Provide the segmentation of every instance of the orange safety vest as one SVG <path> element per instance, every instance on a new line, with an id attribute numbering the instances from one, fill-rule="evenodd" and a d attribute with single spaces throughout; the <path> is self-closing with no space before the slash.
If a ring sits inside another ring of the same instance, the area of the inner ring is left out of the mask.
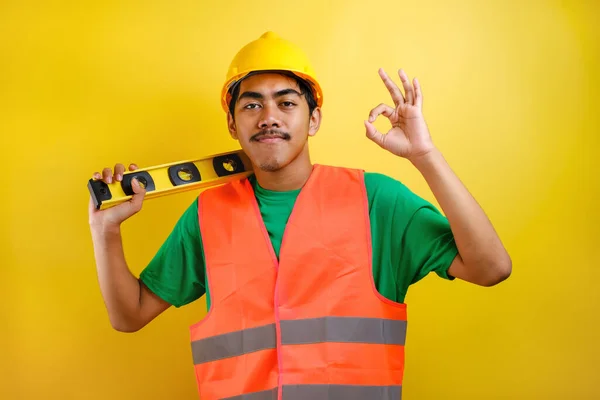
<path id="1" fill-rule="evenodd" d="M 300 192 L 286 227 L 278 262 L 263 222 L 250 182 L 245 179 L 207 190 L 199 196 L 199 220 L 205 255 L 206 269 L 212 304 L 206 318 L 190 327 L 193 359 L 200 399 L 254 400 L 401 399 L 406 329 L 406 305 L 389 301 L 377 292 L 372 274 L 371 238 L 367 198 L 363 171 L 343 168 L 315 165 L 312 174 Z"/>

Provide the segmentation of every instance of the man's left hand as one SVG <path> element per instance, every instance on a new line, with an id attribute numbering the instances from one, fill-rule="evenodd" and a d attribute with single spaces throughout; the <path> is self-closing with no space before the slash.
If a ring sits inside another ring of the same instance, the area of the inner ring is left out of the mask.
<path id="1" fill-rule="evenodd" d="M 368 121 L 365 121 L 367 137 L 383 148 L 394 154 L 412 161 L 427 154 L 435 148 L 430 135 L 422 113 L 423 96 L 418 80 L 414 77 L 412 86 L 404 70 L 400 69 L 399 76 L 404 88 L 405 96 L 383 69 L 379 69 L 379 75 L 390 93 L 395 106 L 395 108 L 383 103 L 371 110 Z M 373 124 L 379 115 L 383 115 L 388 118 L 392 126 L 390 130 L 385 134 L 380 133 Z"/>

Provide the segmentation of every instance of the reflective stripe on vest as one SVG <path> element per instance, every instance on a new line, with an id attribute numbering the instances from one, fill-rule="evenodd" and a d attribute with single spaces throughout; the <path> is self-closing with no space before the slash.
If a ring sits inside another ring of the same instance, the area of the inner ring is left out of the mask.
<path id="1" fill-rule="evenodd" d="M 200 340 L 192 341 L 192 352 L 194 364 L 199 364 L 242 355 L 266 349 L 276 349 L 276 329 L 275 324 L 270 324 L 262 327 L 252 328 L 206 338 Z"/>
<path id="2" fill-rule="evenodd" d="M 378 399 L 385 400 L 401 400 L 402 390 L 401 386 L 363 386 L 341 385 L 284 385 L 282 389 L 283 399 L 288 400 L 355 400 Z M 270 390 L 229 397 L 222 400 L 276 400 L 278 395 L 277 387 Z"/>
<path id="3" fill-rule="evenodd" d="M 201 192 L 198 202 L 198 212 L 211 305 L 208 315 L 190 328 L 193 360 L 200 398 L 204 400 L 243 400 L 358 399 L 389 400 L 401 398 L 404 367 L 404 348 L 406 337 L 406 305 L 387 300 L 377 292 L 372 275 L 371 239 L 367 199 L 363 171 L 315 165 L 310 177 L 300 192 L 286 226 L 278 260 L 271 244 L 250 182 L 245 179 Z"/>
<path id="4" fill-rule="evenodd" d="M 311 319 L 281 321 L 281 345 L 290 345 L 331 342 L 377 344 L 387 344 L 404 345 L 406 334 L 406 321 L 369 318 L 335 317 L 324 317 Z M 192 351 L 194 364 L 198 364 L 246 354 L 265 349 L 276 349 L 276 324 L 271 324 L 261 327 L 248 329 L 206 338 L 192 342 Z"/>

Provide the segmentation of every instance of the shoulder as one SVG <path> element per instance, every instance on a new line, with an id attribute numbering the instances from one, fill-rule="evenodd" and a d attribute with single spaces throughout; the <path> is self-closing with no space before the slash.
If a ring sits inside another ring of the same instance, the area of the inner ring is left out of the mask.
<path id="1" fill-rule="evenodd" d="M 408 191 L 408 188 L 401 182 L 391 177 L 381 173 L 369 172 L 359 168 L 331 165 L 318 164 L 319 167 L 323 174 L 330 179 L 342 176 L 350 177 L 350 180 L 354 181 L 358 178 L 363 178 L 367 191 L 373 193 L 381 191 L 389 194 L 392 193 Z"/>
<path id="2" fill-rule="evenodd" d="M 415 193 L 401 181 L 381 173 L 369 172 L 365 172 L 364 175 L 365 186 L 370 203 L 394 205 L 395 204 L 401 204 L 404 208 L 415 209 L 428 204 L 427 201 Z"/>
<path id="3" fill-rule="evenodd" d="M 342 174 L 351 177 L 350 180 L 362 177 L 369 203 L 370 209 L 382 207 L 392 207 L 399 203 L 403 212 L 414 211 L 422 206 L 430 207 L 431 204 L 415 193 L 401 181 L 385 174 L 381 173 L 365 171 L 361 169 L 327 165 L 322 165 L 319 167 L 329 172 L 329 178 L 334 179 Z"/>
<path id="4" fill-rule="evenodd" d="M 190 204 L 180 217 L 175 227 L 174 232 L 176 232 L 180 235 L 184 237 L 193 237 L 198 236 L 199 231 L 198 210 L 198 197 L 196 197 Z"/>
<path id="5" fill-rule="evenodd" d="M 233 179 L 226 182 L 202 189 L 196 200 L 196 205 L 201 211 L 207 208 L 212 209 L 225 206 L 227 202 L 240 197 L 241 193 L 247 190 L 246 186 L 248 181 L 252 185 L 252 176 Z"/>
<path id="6" fill-rule="evenodd" d="M 399 191 L 399 192 L 408 191 L 408 188 L 400 181 L 387 175 L 381 173 L 371 172 L 364 172 L 365 185 L 372 191 L 381 190 L 391 190 L 396 192 Z"/>

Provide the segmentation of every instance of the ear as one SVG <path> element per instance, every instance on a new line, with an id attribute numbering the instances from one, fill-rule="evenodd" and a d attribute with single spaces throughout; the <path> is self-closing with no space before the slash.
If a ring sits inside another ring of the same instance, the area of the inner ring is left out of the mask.
<path id="1" fill-rule="evenodd" d="M 234 120 L 231 114 L 231 113 L 228 112 L 227 116 L 228 124 L 228 129 L 232 138 L 236 140 L 238 139 L 235 121 Z"/>
<path id="2" fill-rule="evenodd" d="M 320 127 L 321 119 L 322 118 L 321 109 L 317 106 L 313 111 L 309 121 L 309 130 L 308 132 L 309 136 L 315 136 Z"/>

